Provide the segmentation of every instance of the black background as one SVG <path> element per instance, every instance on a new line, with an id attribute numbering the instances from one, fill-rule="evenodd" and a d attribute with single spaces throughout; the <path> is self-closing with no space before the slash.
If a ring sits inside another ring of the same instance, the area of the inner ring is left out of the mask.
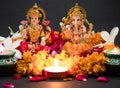
<path id="1" fill-rule="evenodd" d="M 12 26 L 11 27 L 14 31 L 15 33 L 18 29 L 19 31 L 18 26 L 20 25 L 20 21 L 26 19 L 26 14 L 27 10 L 33 6 L 35 2 L 46 11 L 47 17 L 47 19 L 51 21 L 50 25 L 52 29 L 59 31 L 60 31 L 59 22 L 61 21 L 62 17 L 66 16 L 68 11 L 71 7 L 75 5 L 76 2 L 86 10 L 87 14 L 87 19 L 91 22 L 93 23 L 95 32 L 105 30 L 109 32 L 113 27 L 118 26 L 120 29 L 120 0 L 1 0 L 0 5 L 0 36 L 8 37 L 10 31 L 8 30 L 8 26 Z M 119 34 L 117 37 L 115 42 L 117 46 L 120 46 L 120 41 L 119 39 L 120 35 L 120 31 Z"/>

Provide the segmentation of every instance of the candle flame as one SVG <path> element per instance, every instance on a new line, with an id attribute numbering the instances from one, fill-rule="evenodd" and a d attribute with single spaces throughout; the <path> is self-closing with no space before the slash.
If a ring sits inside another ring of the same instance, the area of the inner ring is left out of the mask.
<path id="1" fill-rule="evenodd" d="M 54 61 L 54 66 L 55 68 L 58 67 L 58 60 L 56 58 Z"/>
<path id="2" fill-rule="evenodd" d="M 113 52 L 114 54 L 118 53 L 118 49 L 116 48 L 114 48 Z"/>

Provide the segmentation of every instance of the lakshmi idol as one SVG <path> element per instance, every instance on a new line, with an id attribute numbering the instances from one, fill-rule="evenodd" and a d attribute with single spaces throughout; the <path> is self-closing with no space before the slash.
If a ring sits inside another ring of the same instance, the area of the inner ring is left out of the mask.
<path id="1" fill-rule="evenodd" d="M 49 21 L 45 21 L 46 17 L 46 14 L 44 10 L 35 3 L 35 5 L 31 8 L 28 10 L 26 15 L 27 21 L 21 21 L 20 30 L 22 36 L 23 42 L 21 44 L 22 46 L 26 46 L 24 47 L 20 47 L 23 49 L 21 49 L 22 51 L 26 50 L 30 50 L 34 52 L 35 49 L 38 48 L 39 45 L 44 45 L 42 46 L 46 45 L 46 39 L 50 37 L 49 36 L 51 29 L 48 25 L 49 23 Z"/>

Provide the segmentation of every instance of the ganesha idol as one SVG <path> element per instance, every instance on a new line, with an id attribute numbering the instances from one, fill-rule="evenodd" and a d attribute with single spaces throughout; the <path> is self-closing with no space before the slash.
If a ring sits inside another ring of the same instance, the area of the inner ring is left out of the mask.
<path id="1" fill-rule="evenodd" d="M 67 41 L 63 47 L 63 48 L 69 55 L 73 56 L 75 55 L 84 56 L 90 53 L 91 53 L 92 49 L 91 44 L 86 43 L 85 39 L 91 36 L 93 27 L 93 24 L 88 22 L 87 18 L 86 17 L 86 13 L 84 9 L 76 3 L 74 7 L 73 5 L 73 7 L 69 9 L 67 16 L 68 17 L 63 17 L 62 22 L 60 24 L 62 31 L 62 38 Z"/>
<path id="2" fill-rule="evenodd" d="M 46 46 L 46 41 L 49 37 L 51 30 L 52 29 L 48 26 L 50 22 L 51 21 L 45 20 L 46 18 L 46 14 L 44 10 L 35 3 L 35 5 L 33 7 L 28 10 L 26 15 L 27 21 L 25 20 L 21 21 L 21 25 L 19 26 L 20 32 L 22 36 L 23 41 L 21 42 L 20 47 L 21 52 L 23 52 L 29 50 L 33 52 L 37 52 L 36 51 L 45 49 L 49 51 L 49 47 Z"/>

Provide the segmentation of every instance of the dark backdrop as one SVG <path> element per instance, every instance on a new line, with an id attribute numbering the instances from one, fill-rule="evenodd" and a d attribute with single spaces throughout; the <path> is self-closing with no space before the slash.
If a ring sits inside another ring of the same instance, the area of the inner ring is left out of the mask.
<path id="1" fill-rule="evenodd" d="M 120 0 L 1 0 L 0 5 L 0 36 L 2 36 L 7 37 L 9 34 L 8 26 L 11 26 L 15 32 L 18 30 L 18 27 L 20 23 L 20 21 L 26 19 L 26 13 L 29 8 L 33 6 L 35 2 L 46 11 L 47 17 L 47 19 L 51 21 L 50 25 L 52 28 L 52 29 L 60 31 L 59 23 L 63 17 L 67 15 L 67 11 L 73 6 L 74 6 L 77 1 L 81 7 L 82 6 L 86 11 L 87 13 L 87 19 L 94 24 L 94 29 L 96 32 L 99 31 L 106 30 L 109 32 L 113 27 L 118 26 L 120 29 Z M 119 47 L 120 45 L 120 39 L 119 41 L 120 34 L 119 34 L 116 39 L 116 43 Z"/>

